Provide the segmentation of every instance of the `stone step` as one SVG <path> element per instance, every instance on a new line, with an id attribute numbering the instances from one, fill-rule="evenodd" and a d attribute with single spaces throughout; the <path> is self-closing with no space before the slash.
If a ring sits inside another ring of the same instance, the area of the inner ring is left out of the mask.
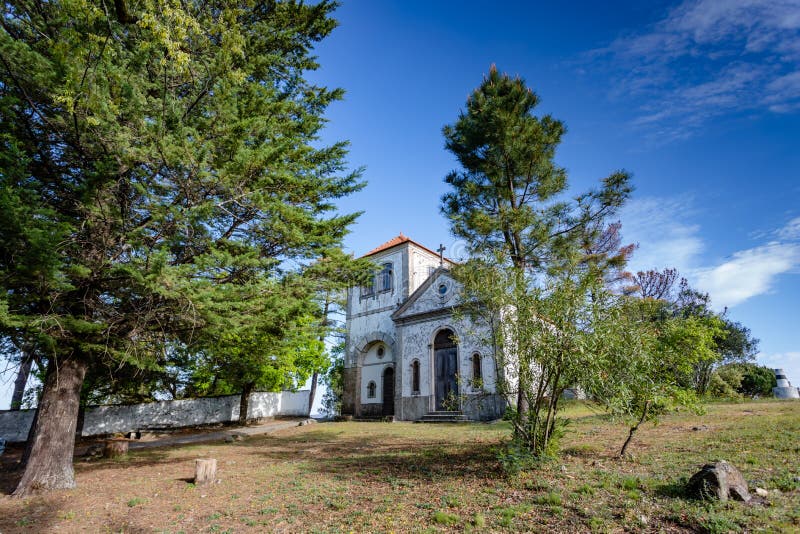
<path id="1" fill-rule="evenodd" d="M 451 423 L 468 422 L 467 417 L 460 411 L 437 411 L 433 412 L 429 412 L 418 421 L 428 423 Z"/>

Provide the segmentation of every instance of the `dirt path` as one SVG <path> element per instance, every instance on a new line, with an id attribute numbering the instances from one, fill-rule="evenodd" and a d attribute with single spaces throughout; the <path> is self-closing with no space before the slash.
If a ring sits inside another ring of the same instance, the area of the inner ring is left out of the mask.
<path id="1" fill-rule="evenodd" d="M 303 419 L 283 420 L 271 421 L 251 426 L 230 428 L 223 431 L 192 434 L 177 436 L 170 436 L 147 441 L 131 441 L 128 448 L 132 450 L 190 444 L 208 443 L 225 440 L 230 441 L 249 437 L 262 435 L 315 422 L 313 419 L 301 418 Z"/>

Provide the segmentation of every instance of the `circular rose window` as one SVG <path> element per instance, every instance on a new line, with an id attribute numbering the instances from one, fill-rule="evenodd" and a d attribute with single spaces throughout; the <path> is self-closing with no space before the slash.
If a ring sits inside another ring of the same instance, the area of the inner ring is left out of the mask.
<path id="1" fill-rule="evenodd" d="M 446 284 L 441 284 L 440 286 L 439 284 L 438 291 L 439 295 L 443 295 L 442 296 L 446 294 L 448 290 L 448 288 Z"/>

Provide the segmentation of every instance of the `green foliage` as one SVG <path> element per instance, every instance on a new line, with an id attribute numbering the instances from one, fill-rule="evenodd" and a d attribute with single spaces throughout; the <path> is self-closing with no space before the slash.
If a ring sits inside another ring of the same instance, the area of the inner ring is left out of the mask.
<path id="1" fill-rule="evenodd" d="M 535 503 L 541 505 L 559 506 L 562 504 L 562 500 L 561 495 L 552 491 L 545 494 L 539 495 L 533 499 Z"/>
<path id="2" fill-rule="evenodd" d="M 438 511 L 433 514 L 433 521 L 438 524 L 448 526 L 458 524 L 459 520 L 458 516 L 442 511 Z"/>
<path id="3" fill-rule="evenodd" d="M 1 334 L 30 345 L 47 362 L 57 355 L 78 357 L 91 363 L 86 383 L 101 390 L 96 396 L 133 398 L 153 393 L 128 389 L 138 379 L 152 388 L 175 379 L 175 369 L 187 363 L 182 354 L 209 354 L 238 345 L 258 348 L 253 364 L 259 369 L 264 351 L 287 352 L 271 342 L 286 333 L 299 344 L 292 358 L 294 370 L 322 369 L 318 347 L 299 334 L 297 303 L 312 294 L 281 282 L 289 269 L 336 248 L 357 214 L 337 214 L 334 201 L 360 188 L 359 172 L 345 172 L 346 144 L 318 145 L 325 107 L 342 96 L 342 90 L 316 86 L 303 77 L 318 66 L 310 50 L 337 25 L 330 15 L 336 5 L 326 1 L 311 5 L 294 2 L 115 2 L 109 5 L 77 1 L 6 5 L 0 47 L 4 67 L 0 76 L 0 279 L 3 288 L 0 315 Z M 288 367 L 281 364 L 275 374 L 258 378 L 271 384 L 286 380 L 276 376 Z M 259 305 L 265 299 L 273 309 Z"/>
<path id="4" fill-rule="evenodd" d="M 566 387 L 582 382 L 582 375 L 592 370 L 592 350 L 602 346 L 601 307 L 606 301 L 593 297 L 603 292 L 607 271 L 619 268 L 626 255 L 610 249 L 592 246 L 606 230 L 604 222 L 629 196 L 629 174 L 619 171 L 602 180 L 602 187 L 578 196 L 573 203 L 562 199 L 567 187 L 567 172 L 554 161 L 555 151 L 566 129 L 562 123 L 547 115 L 540 117 L 533 114 L 539 98 L 519 79 L 500 74 L 493 66 L 481 85 L 468 98 L 465 109 L 454 124 L 443 128 L 447 148 L 457 159 L 461 168 L 450 173 L 445 180 L 452 188 L 442 199 L 442 211 L 450 220 L 453 233 L 467 240 L 474 258 L 453 271 L 463 285 L 470 314 L 490 327 L 499 367 L 506 371 L 498 380 L 499 393 L 518 399 L 512 418 L 515 435 L 537 458 L 549 455 L 556 430 L 559 397 Z"/>
<path id="5" fill-rule="evenodd" d="M 709 395 L 714 398 L 735 398 L 740 397 L 739 391 L 741 384 L 743 375 L 736 365 L 727 365 L 715 370 L 711 377 L 709 384 L 708 391 Z"/>
<path id="6" fill-rule="evenodd" d="M 551 261 L 550 255 L 579 236 L 573 231 L 591 220 L 596 220 L 598 210 L 608 214 L 630 194 L 627 174 L 619 171 L 604 179 L 602 189 L 579 196 L 575 205 L 557 199 L 567 188 L 567 172 L 554 162 L 555 152 L 565 132 L 564 124 L 549 115 L 538 117 L 533 113 L 540 99 L 521 79 L 502 74 L 493 66 L 481 84 L 468 98 L 465 109 L 454 124 L 444 127 L 445 147 L 458 159 L 461 169 L 450 173 L 445 179 L 452 189 L 442 197 L 442 211 L 450 219 L 452 231 L 458 236 L 466 239 L 474 252 L 492 255 L 501 250 L 505 251 L 509 260 L 517 267 L 545 269 Z"/>
<path id="7" fill-rule="evenodd" d="M 777 380 L 773 371 L 767 367 L 750 364 L 745 364 L 741 366 L 742 370 L 742 379 L 739 391 L 744 395 L 752 397 L 768 397 L 772 395 L 772 388 L 777 387 Z"/>
<path id="8" fill-rule="evenodd" d="M 730 363 L 717 368 L 712 375 L 708 392 L 713 396 L 719 398 L 734 398 L 743 396 L 752 397 L 767 397 L 772 395 L 772 389 L 778 384 L 772 369 L 747 362 L 749 363 Z"/>
<path id="9" fill-rule="evenodd" d="M 525 442 L 519 439 L 512 438 L 502 445 L 496 448 L 495 453 L 497 460 L 505 474 L 510 477 L 514 477 L 525 471 L 526 471 L 538 464 L 539 460 L 531 451 L 529 445 Z"/>
<path id="10" fill-rule="evenodd" d="M 338 343 L 331 351 L 332 360 L 327 372 L 322 378 L 327 387 L 326 392 L 322 399 L 322 404 L 323 410 L 327 416 L 332 417 L 341 413 L 341 405 L 344 388 L 344 360 L 343 356 L 344 348 L 344 343 Z"/>
<path id="11" fill-rule="evenodd" d="M 601 353 L 605 359 L 598 362 L 603 371 L 595 382 L 587 384 L 588 392 L 615 416 L 626 422 L 631 428 L 628 440 L 623 447 L 623 454 L 637 427 L 646 422 L 657 423 L 661 415 L 680 406 L 700 411 L 699 400 L 691 384 L 683 384 L 680 379 L 693 372 L 699 362 L 715 360 L 716 356 L 714 339 L 722 330 L 721 321 L 715 316 L 674 316 L 669 313 L 667 303 L 657 300 L 628 298 L 612 313 L 613 320 L 607 323 L 608 333 L 606 351 Z"/>

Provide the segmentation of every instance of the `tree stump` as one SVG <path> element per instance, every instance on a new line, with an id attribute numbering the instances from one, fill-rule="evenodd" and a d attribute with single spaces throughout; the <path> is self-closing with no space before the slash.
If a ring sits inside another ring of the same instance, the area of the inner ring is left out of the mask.
<path id="1" fill-rule="evenodd" d="M 120 439 L 113 439 L 111 440 L 106 440 L 103 451 L 103 456 L 106 458 L 115 458 L 128 454 L 128 447 L 129 443 L 128 440 Z"/>
<path id="2" fill-rule="evenodd" d="M 217 463 L 216 459 L 197 459 L 196 462 L 195 478 L 194 483 L 197 485 L 206 485 L 214 482 L 216 478 L 216 471 Z"/>

